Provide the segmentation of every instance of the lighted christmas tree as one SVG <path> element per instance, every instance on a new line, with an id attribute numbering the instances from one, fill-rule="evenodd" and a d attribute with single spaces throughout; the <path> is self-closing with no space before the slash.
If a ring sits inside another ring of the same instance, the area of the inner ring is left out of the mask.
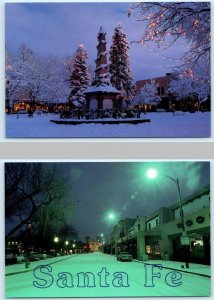
<path id="1" fill-rule="evenodd" d="M 87 62 L 86 62 L 88 57 L 87 53 L 83 45 L 80 45 L 76 51 L 73 63 L 73 68 L 72 72 L 70 76 L 70 85 L 71 89 L 70 94 L 68 100 L 71 103 L 76 107 L 85 108 L 85 97 L 84 92 L 88 86 L 90 81 L 90 76 L 88 70 Z"/>
<path id="2" fill-rule="evenodd" d="M 120 91 L 124 96 L 128 96 L 129 97 L 133 95 L 135 91 L 135 88 L 133 76 L 130 66 L 129 53 L 128 55 L 129 48 L 129 44 L 126 38 L 126 35 L 122 32 L 122 28 L 119 24 L 115 29 L 115 31 L 112 40 L 112 44 L 110 50 L 110 62 L 109 66 L 110 78 L 112 85 Z"/>

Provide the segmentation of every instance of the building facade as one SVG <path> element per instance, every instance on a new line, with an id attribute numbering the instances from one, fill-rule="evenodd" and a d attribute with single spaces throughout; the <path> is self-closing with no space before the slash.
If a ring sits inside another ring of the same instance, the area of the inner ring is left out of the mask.
<path id="1" fill-rule="evenodd" d="M 171 93 L 168 92 L 170 82 L 176 78 L 174 73 L 166 73 L 166 75 L 165 76 L 153 78 L 158 86 L 157 91 L 157 95 L 161 97 L 161 101 L 157 104 L 151 105 L 146 104 L 144 105 L 144 109 L 150 111 L 154 110 L 155 111 L 159 109 L 163 109 L 166 111 L 180 110 L 185 111 L 189 111 L 193 112 L 199 109 L 199 103 L 196 95 L 192 99 L 192 94 L 191 96 L 184 99 L 177 101 L 176 96 Z M 148 79 L 136 81 L 136 95 L 139 95 L 141 88 L 147 83 L 151 83 L 151 79 L 152 78 Z M 204 102 L 200 105 L 200 109 L 202 110 L 206 110 L 210 111 L 211 106 L 210 105 L 210 97 L 208 97 L 208 100 Z"/>
<path id="2" fill-rule="evenodd" d="M 155 83 L 158 84 L 157 93 L 157 95 L 161 97 L 162 100 L 161 101 L 158 106 L 159 107 L 163 108 L 166 110 L 170 110 L 172 105 L 173 97 L 169 92 L 168 94 L 168 90 L 170 82 L 174 77 L 174 75 L 170 73 L 167 73 L 165 76 L 153 78 L 155 79 Z M 142 80 L 136 81 L 136 94 L 139 95 L 141 88 L 147 84 L 149 84 L 151 83 L 151 79 L 144 79 L 146 80 Z M 151 106 L 147 109 L 152 109 L 152 106 Z"/>
<path id="3" fill-rule="evenodd" d="M 182 225 L 180 215 L 180 207 L 178 203 L 167 208 L 163 207 L 148 216 L 140 215 L 136 218 L 131 226 L 124 231 L 121 221 L 115 226 L 112 232 L 112 244 L 116 254 L 121 248 L 123 244 L 123 248 L 132 253 L 133 257 L 143 261 L 150 259 L 162 259 L 179 261 L 183 261 L 184 257 L 184 248 L 181 244 L 182 230 Z M 210 264 L 210 187 L 208 186 L 197 193 L 183 200 L 182 203 L 184 215 L 184 230 L 189 240 L 190 262 L 206 264 Z M 117 236 L 122 234 L 122 236 Z"/>

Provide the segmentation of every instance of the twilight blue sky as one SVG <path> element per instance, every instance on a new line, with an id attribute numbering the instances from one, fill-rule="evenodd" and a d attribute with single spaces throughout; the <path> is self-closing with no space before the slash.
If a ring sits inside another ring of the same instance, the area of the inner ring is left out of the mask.
<path id="1" fill-rule="evenodd" d="M 93 69 L 95 68 L 94 61 L 96 57 L 97 33 L 101 25 L 104 27 L 107 33 L 107 49 L 109 49 L 114 29 L 120 22 L 129 42 L 139 40 L 144 31 L 144 26 L 142 22 L 138 22 L 134 17 L 127 18 L 127 13 L 130 4 L 121 2 L 119 3 L 102 3 L 96 2 L 94 3 L 9 3 L 5 5 L 6 44 L 9 49 L 15 52 L 23 42 L 29 47 L 39 54 L 63 56 L 73 54 L 78 46 L 83 43 L 87 50 L 89 55 L 88 63 Z M 136 80 L 162 76 L 171 71 L 176 62 L 165 59 L 139 44 L 132 43 L 129 52 L 132 70 Z M 168 57 L 177 58 L 181 56 L 185 48 L 180 45 L 176 45 L 168 50 L 160 53 Z M 157 53 L 160 49 L 153 47 Z"/>
<path id="2" fill-rule="evenodd" d="M 71 204 L 70 222 L 77 231 L 79 239 L 84 240 L 85 235 L 95 239 L 101 232 L 108 238 L 113 227 L 121 218 L 136 218 L 138 214 L 147 216 L 156 211 L 161 207 L 168 207 L 174 204 L 178 203 L 178 194 L 176 184 L 164 175 L 168 175 L 175 179 L 179 178 L 182 199 L 193 194 L 210 183 L 210 163 L 205 161 L 201 162 L 187 161 L 168 162 L 166 161 L 128 161 L 85 162 L 69 162 L 43 163 L 46 164 L 54 164 L 58 169 L 59 174 L 65 177 L 72 193 L 68 192 L 67 197 Z M 146 171 L 150 168 L 156 168 L 158 172 L 158 177 L 154 180 L 149 180 L 146 175 Z M 109 213 L 114 213 L 116 220 L 109 221 L 108 216 Z M 12 223 L 7 223 L 6 230 L 11 229 Z M 77 200 L 75 207 L 73 202 Z"/>
<path id="3" fill-rule="evenodd" d="M 161 207 L 167 207 L 178 202 L 178 194 L 176 186 L 174 182 L 164 176 L 167 175 L 175 178 L 179 178 L 182 198 L 189 196 L 199 191 L 203 187 L 210 183 L 210 166 L 209 162 L 151 162 L 85 162 L 59 163 L 58 165 L 61 170 L 63 175 L 66 176 L 71 184 L 71 188 L 76 195 L 78 202 L 74 213 L 71 217 L 71 223 L 79 233 L 79 238 L 82 239 L 88 235 L 95 238 L 102 232 L 106 236 L 110 234 L 114 225 L 122 218 L 136 218 L 137 215 L 148 215 L 156 211 Z M 158 171 L 158 177 L 154 180 L 149 180 L 146 176 L 146 171 L 150 168 L 156 168 Z M 110 212 L 114 213 L 116 217 L 114 221 L 110 222 L 107 217 Z"/>

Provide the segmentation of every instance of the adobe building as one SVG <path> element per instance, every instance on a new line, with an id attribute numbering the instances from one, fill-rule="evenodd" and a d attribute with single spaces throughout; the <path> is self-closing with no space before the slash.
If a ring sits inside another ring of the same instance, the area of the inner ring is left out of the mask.
<path id="1" fill-rule="evenodd" d="M 183 99 L 179 101 L 177 101 L 176 96 L 171 93 L 168 92 L 168 90 L 170 82 L 176 78 L 176 75 L 172 73 L 166 73 L 166 75 L 161 77 L 152 78 L 143 80 L 136 81 L 136 94 L 139 95 L 141 88 L 147 83 L 151 83 L 151 79 L 155 79 L 155 83 L 159 85 L 157 89 L 157 96 L 161 96 L 161 100 L 160 103 L 153 105 L 144 104 L 143 106 L 144 110 L 149 111 L 159 109 L 163 109 L 166 111 L 178 110 L 187 111 L 197 111 L 199 106 L 199 105 L 197 97 L 196 95 L 194 99 L 190 96 Z M 203 105 L 200 106 L 202 110 L 206 110 L 210 111 L 210 97 L 207 98 L 209 99 L 201 104 Z"/>
<path id="2" fill-rule="evenodd" d="M 121 220 L 115 225 L 111 234 L 111 238 L 112 252 L 116 254 L 121 251 L 127 251 L 127 245 L 125 241 L 127 240 L 128 232 L 129 228 L 135 223 L 136 219 L 135 219 L 126 218 Z"/>
<path id="3" fill-rule="evenodd" d="M 120 93 L 118 90 L 111 85 L 109 75 L 107 59 L 106 44 L 106 32 L 101 26 L 98 34 L 97 57 L 95 61 L 96 62 L 95 77 L 90 87 L 87 88 L 85 92 L 86 98 L 86 104 L 88 109 L 109 109 L 116 108 L 117 104 L 117 100 Z"/>
<path id="4" fill-rule="evenodd" d="M 184 257 L 183 248 L 181 244 L 182 228 L 180 213 L 180 207 L 179 202 L 167 208 L 163 207 L 148 216 L 139 215 L 132 226 L 126 231 L 126 235 L 123 234 L 122 227 L 118 225 L 112 230 L 112 242 L 114 245 L 116 254 L 121 245 L 136 258 L 143 261 L 150 259 L 161 259 L 179 261 L 183 261 Z M 182 202 L 182 206 L 184 214 L 184 228 L 188 238 L 189 238 L 190 258 L 190 262 L 205 264 L 210 265 L 210 186 L 206 186 L 205 188 L 194 194 L 186 198 Z M 122 234 L 122 238 L 117 237 L 121 234 Z M 117 231 L 121 228 L 121 231 Z"/>
<path id="5" fill-rule="evenodd" d="M 166 110 L 170 110 L 173 100 L 173 95 L 169 93 L 168 92 L 168 88 L 171 80 L 174 79 L 174 75 L 170 73 L 166 73 L 166 75 L 165 76 L 153 78 L 154 80 L 155 78 L 155 83 L 159 85 L 157 89 L 157 95 L 161 97 L 162 100 L 161 101 L 158 106 Z M 137 96 L 139 94 L 142 87 L 147 83 L 149 84 L 151 81 L 151 79 L 144 79 L 146 80 L 142 80 L 136 81 L 136 92 Z"/>

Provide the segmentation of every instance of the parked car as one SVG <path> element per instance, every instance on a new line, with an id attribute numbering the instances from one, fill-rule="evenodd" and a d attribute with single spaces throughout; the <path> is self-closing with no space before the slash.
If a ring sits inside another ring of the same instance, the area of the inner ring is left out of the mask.
<path id="1" fill-rule="evenodd" d="M 39 254 L 37 253 L 32 252 L 26 257 L 30 260 L 28 261 L 39 261 L 40 259 Z"/>
<path id="2" fill-rule="evenodd" d="M 6 251 L 5 258 L 5 265 L 7 265 L 16 264 L 17 262 L 17 258 L 16 254 L 12 253 L 7 253 Z"/>
<path id="3" fill-rule="evenodd" d="M 119 252 L 121 253 L 117 254 L 117 260 L 120 261 L 132 261 L 133 258 L 132 255 L 127 252 Z"/>
<path id="4" fill-rule="evenodd" d="M 39 253 L 35 256 L 38 257 L 41 261 L 43 259 L 47 259 L 48 257 L 47 253 Z"/>

